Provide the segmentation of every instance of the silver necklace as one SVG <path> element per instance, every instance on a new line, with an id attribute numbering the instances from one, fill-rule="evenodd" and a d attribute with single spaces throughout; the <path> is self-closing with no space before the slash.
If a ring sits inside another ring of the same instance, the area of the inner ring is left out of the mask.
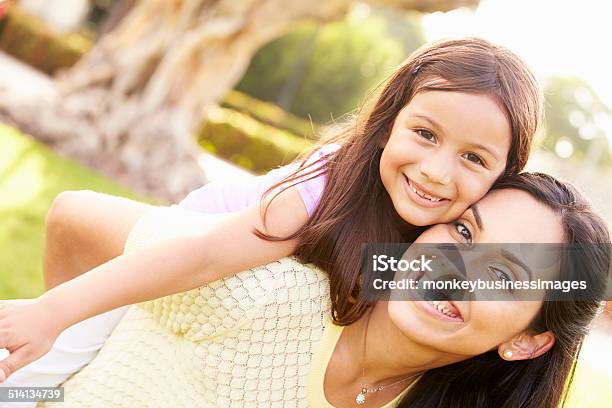
<path id="1" fill-rule="evenodd" d="M 355 400 L 358 405 L 363 405 L 366 401 L 366 394 L 381 391 L 386 388 L 396 385 L 414 378 L 417 374 L 412 375 L 397 381 L 390 384 L 370 388 L 363 385 L 363 380 L 365 376 L 365 357 L 366 351 L 367 333 L 369 325 L 370 318 L 373 311 L 374 310 L 370 310 L 367 318 L 364 332 L 364 336 L 362 352 L 362 386 L 360 392 L 356 396 Z"/>

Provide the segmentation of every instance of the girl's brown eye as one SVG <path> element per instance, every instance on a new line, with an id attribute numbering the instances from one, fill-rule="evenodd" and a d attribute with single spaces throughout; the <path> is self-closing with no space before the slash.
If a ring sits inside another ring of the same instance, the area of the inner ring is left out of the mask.
<path id="1" fill-rule="evenodd" d="M 477 155 L 473 153 L 466 153 L 465 156 L 466 159 L 474 163 L 479 165 L 484 166 L 484 161 Z"/>
<path id="2" fill-rule="evenodd" d="M 418 129 L 414 131 L 423 138 L 429 141 L 434 142 L 436 141 L 435 135 L 431 132 L 427 130 L 423 129 Z"/>

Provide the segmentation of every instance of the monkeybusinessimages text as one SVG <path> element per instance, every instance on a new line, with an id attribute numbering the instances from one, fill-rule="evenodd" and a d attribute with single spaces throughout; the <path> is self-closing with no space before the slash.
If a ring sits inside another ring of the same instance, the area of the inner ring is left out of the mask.
<path id="1" fill-rule="evenodd" d="M 582 280 L 570 281 L 548 280 L 537 279 L 525 280 L 501 279 L 497 280 L 481 279 L 424 279 L 412 278 L 392 279 L 376 278 L 372 280 L 374 290 L 417 290 L 421 289 L 426 290 L 466 291 L 471 292 L 491 290 L 506 290 L 510 291 L 521 290 L 555 290 L 567 293 L 573 290 L 587 290 L 587 282 Z M 433 258 L 422 255 L 414 259 L 397 259 L 393 256 L 383 255 L 373 255 L 371 272 L 412 272 L 421 273 L 434 272 L 432 266 Z"/>

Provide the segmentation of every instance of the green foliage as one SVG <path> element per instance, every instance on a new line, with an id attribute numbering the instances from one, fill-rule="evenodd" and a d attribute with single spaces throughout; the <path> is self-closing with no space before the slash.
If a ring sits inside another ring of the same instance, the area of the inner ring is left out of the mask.
<path id="1" fill-rule="evenodd" d="M 0 49 L 28 64 L 50 74 L 61 68 L 72 66 L 91 46 L 91 42 L 86 36 L 79 34 L 60 35 L 52 31 L 38 18 L 21 12 L 18 7 L 11 7 L 0 28 Z"/>
<path id="2" fill-rule="evenodd" d="M 610 144 L 603 126 L 606 121 L 611 122 L 610 111 L 590 86 L 583 80 L 578 78 L 556 77 L 550 77 L 547 82 L 545 88 L 546 111 L 545 120 L 545 133 L 541 144 L 545 149 L 554 152 L 559 142 L 570 143 L 573 147 L 572 160 L 579 161 L 588 160 L 593 165 L 612 165 L 612 159 L 610 153 Z"/>
<path id="3" fill-rule="evenodd" d="M 372 13 L 366 17 L 352 13 L 344 21 L 332 23 L 322 27 L 312 24 L 303 24 L 290 33 L 272 42 L 260 50 L 253 59 L 247 72 L 236 88 L 262 100 L 274 101 L 287 110 L 301 117 L 310 118 L 318 123 L 325 123 L 359 107 L 366 93 L 388 76 L 407 54 L 423 42 L 423 37 L 414 18 L 401 20 L 408 29 L 402 28 L 400 24 L 380 13 Z M 405 37 L 395 38 L 390 36 L 389 30 Z"/>
<path id="4" fill-rule="evenodd" d="M 0 124 L 0 299 L 34 297 L 43 292 L 42 263 L 44 232 L 44 221 L 48 210 L 53 200 L 61 191 L 87 189 L 138 199 L 134 194 L 80 164 L 59 157 L 46 147 L 32 140 L 7 126 Z"/>
<path id="5" fill-rule="evenodd" d="M 208 117 L 203 123 L 198 134 L 198 138 L 200 145 L 209 151 L 255 173 L 264 173 L 280 165 L 288 163 L 304 150 L 310 146 L 310 142 L 287 131 L 270 126 L 256 120 L 248 115 L 232 110 L 224 108 L 213 108 L 208 113 Z"/>

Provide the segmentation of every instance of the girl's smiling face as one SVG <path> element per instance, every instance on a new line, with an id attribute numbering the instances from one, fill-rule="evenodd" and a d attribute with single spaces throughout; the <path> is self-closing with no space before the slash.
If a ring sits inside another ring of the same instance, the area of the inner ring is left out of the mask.
<path id="1" fill-rule="evenodd" d="M 380 173 L 382 181 L 398 214 L 408 223 L 418 226 L 425 226 L 454 220 L 472 204 L 481 199 L 505 169 L 511 142 L 511 127 L 505 113 L 490 95 L 448 91 L 424 91 L 416 94 L 396 117 L 390 134 L 385 143 L 380 162 Z"/>

